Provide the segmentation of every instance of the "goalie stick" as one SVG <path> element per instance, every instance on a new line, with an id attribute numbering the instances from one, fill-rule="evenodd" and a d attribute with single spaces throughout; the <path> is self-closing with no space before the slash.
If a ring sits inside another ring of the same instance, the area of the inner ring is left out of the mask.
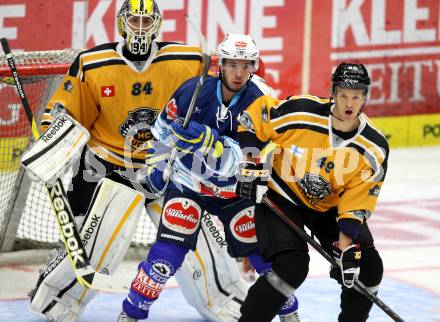
<path id="1" fill-rule="evenodd" d="M 206 39 L 201 32 L 195 25 L 191 20 L 187 14 L 185 16 L 188 22 L 191 26 L 197 33 L 202 50 L 204 66 L 198 82 L 191 98 L 190 104 L 182 125 L 183 128 L 187 128 L 189 122 L 195 108 L 196 101 L 199 96 L 206 77 L 209 71 L 211 61 L 211 57 L 207 45 Z M 163 180 L 166 182 L 169 178 L 171 174 L 173 164 L 178 152 L 175 147 L 171 150 L 166 167 L 163 173 Z"/>
<path id="2" fill-rule="evenodd" d="M 337 263 L 333 256 L 329 255 L 319 244 L 293 221 L 271 200 L 265 195 L 261 201 L 266 205 L 284 222 L 294 231 L 299 235 L 317 251 L 334 267 L 338 267 Z M 405 322 L 402 318 L 374 294 L 368 290 L 364 284 L 360 281 L 356 279 L 354 283 L 355 289 L 366 297 L 380 308 L 393 320 L 397 322 Z"/>
<path id="3" fill-rule="evenodd" d="M 53 185 L 45 184 L 48 196 L 55 215 L 60 234 L 72 264 L 77 279 L 80 284 L 87 288 L 112 292 L 120 292 L 125 293 L 128 289 L 128 285 L 116 285 L 114 280 L 109 276 L 95 271 L 91 265 L 86 251 L 83 245 L 69 204 L 61 181 L 59 177 Z M 32 134 L 35 140 L 38 140 L 40 133 L 25 93 L 22 81 L 18 74 L 15 62 L 6 38 L 1 38 L 0 42 L 16 85 L 17 91 L 19 95 L 27 117 L 31 125 Z"/>

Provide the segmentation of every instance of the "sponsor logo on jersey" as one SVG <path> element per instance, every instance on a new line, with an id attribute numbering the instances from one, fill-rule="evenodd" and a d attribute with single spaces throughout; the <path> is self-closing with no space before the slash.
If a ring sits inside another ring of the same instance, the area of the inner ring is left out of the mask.
<path id="1" fill-rule="evenodd" d="M 184 198 L 173 198 L 167 202 L 164 208 L 162 218 L 163 224 L 169 229 L 173 231 L 185 234 L 191 234 L 195 232 L 199 225 L 201 216 L 201 209 L 199 205 L 192 200 Z"/>
<path id="2" fill-rule="evenodd" d="M 149 299 L 153 300 L 157 298 L 164 287 L 164 283 L 157 282 L 150 278 L 145 272 L 141 266 L 132 284 L 131 288 L 140 294 Z"/>
<path id="3" fill-rule="evenodd" d="M 158 110 L 153 108 L 145 107 L 140 107 L 133 111 L 129 112 L 126 120 L 120 125 L 119 129 L 119 133 L 125 138 L 126 144 L 130 146 L 132 150 L 136 150 L 142 147 L 145 142 L 153 138 L 150 129 L 153 125 L 156 119 L 158 114 Z"/>
<path id="4" fill-rule="evenodd" d="M 108 85 L 106 86 L 101 86 L 101 97 L 114 97 L 115 95 L 115 86 L 113 85 Z"/>
<path id="5" fill-rule="evenodd" d="M 166 109 L 167 119 L 171 120 L 175 120 L 177 117 L 177 107 L 175 99 L 173 97 L 173 99 L 169 101 L 166 107 Z"/>
<path id="6" fill-rule="evenodd" d="M 230 229 L 234 237 L 238 240 L 245 243 L 252 243 L 257 242 L 256 236 L 255 221 L 255 207 L 253 206 L 242 210 L 233 217 L 230 223 Z"/>
<path id="7" fill-rule="evenodd" d="M 238 122 L 247 130 L 253 132 L 254 130 L 254 126 L 251 118 L 248 112 L 242 112 L 238 117 Z"/>
<path id="8" fill-rule="evenodd" d="M 326 196 L 330 195 L 332 193 L 331 184 L 327 181 L 321 176 L 315 174 L 305 173 L 304 177 L 297 182 L 304 196 L 308 201 L 311 205 L 315 205 L 319 202 L 324 200 Z"/>

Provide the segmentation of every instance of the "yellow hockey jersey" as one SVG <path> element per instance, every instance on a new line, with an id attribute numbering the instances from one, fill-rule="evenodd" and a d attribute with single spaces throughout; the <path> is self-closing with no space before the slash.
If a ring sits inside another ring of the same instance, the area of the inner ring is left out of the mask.
<path id="1" fill-rule="evenodd" d="M 123 42 L 101 45 L 80 53 L 70 68 L 56 92 L 49 102 L 42 120 L 43 130 L 50 124 L 52 117 L 51 111 L 54 107 L 61 106 L 65 107 L 71 115 L 90 131 L 91 138 L 88 144 L 89 148 L 101 158 L 119 166 L 139 168 L 144 164 L 145 152 L 141 150 L 142 143 L 152 138 L 150 128 L 176 89 L 185 81 L 200 74 L 203 67 L 201 48 L 181 44 L 161 42 L 153 42 L 150 55 L 141 71 L 137 69 L 134 62 L 127 59 L 122 54 Z"/>
<path id="2" fill-rule="evenodd" d="M 278 193 L 295 204 L 322 212 L 336 206 L 338 210 L 338 219 L 349 218 L 363 221 L 370 216 L 375 207 L 379 193 L 385 177 L 389 147 L 385 137 L 363 113 L 359 116 L 361 123 L 355 136 L 347 140 L 340 138 L 333 133 L 330 114 L 333 103 L 328 99 L 305 95 L 292 97 L 288 100 L 283 101 L 267 96 L 261 97 L 252 103 L 240 117 L 239 136 L 244 142 L 240 142 L 244 146 L 256 146 L 261 142 L 266 143 L 270 142 L 274 145 L 272 177 L 269 186 Z"/>

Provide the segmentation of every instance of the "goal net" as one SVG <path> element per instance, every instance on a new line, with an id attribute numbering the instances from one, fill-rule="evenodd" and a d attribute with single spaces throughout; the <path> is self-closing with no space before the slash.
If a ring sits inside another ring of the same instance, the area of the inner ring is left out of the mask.
<path id="1" fill-rule="evenodd" d="M 9 251 L 17 248 L 22 249 L 40 247 L 51 247 L 60 240 L 58 230 L 44 186 L 40 183 L 31 181 L 25 173 L 19 162 L 19 158 L 23 152 L 32 141 L 31 130 L 4 55 L 0 55 L 0 202 L 0 251 Z M 38 124 L 48 101 L 80 50 L 66 49 L 67 50 L 15 53 L 14 57 L 19 75 L 22 79 L 24 89 L 34 116 Z M 134 245 L 147 245 L 154 241 L 156 230 L 148 216 L 144 215 L 140 220 L 133 241 Z M 62 178 L 63 184 L 67 187 L 72 175 L 70 171 Z"/>

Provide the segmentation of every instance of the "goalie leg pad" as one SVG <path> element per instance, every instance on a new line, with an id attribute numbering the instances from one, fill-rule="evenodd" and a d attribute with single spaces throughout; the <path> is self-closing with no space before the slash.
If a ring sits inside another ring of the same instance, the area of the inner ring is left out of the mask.
<path id="1" fill-rule="evenodd" d="M 41 136 L 20 158 L 22 164 L 29 172 L 32 179 L 49 183 L 53 183 L 59 177 L 60 177 L 73 161 L 79 157 L 82 149 L 89 139 L 90 135 L 88 131 L 83 126 L 70 116 L 62 113 L 56 118 L 48 129 Z"/>
<path id="2" fill-rule="evenodd" d="M 175 273 L 181 266 L 188 249 L 182 246 L 171 243 L 158 241 L 152 247 L 148 255 L 147 259 L 139 264 L 137 274 L 133 281 L 128 295 L 123 304 L 123 310 L 131 317 L 137 319 L 146 319 L 148 316 L 149 309 L 154 302 L 159 296 L 166 283 Z"/>
<path id="3" fill-rule="evenodd" d="M 89 255 L 91 265 L 99 272 L 109 274 L 113 273 L 122 260 L 129 246 L 139 218 L 143 208 L 144 196 L 131 188 L 104 178 L 97 187 L 91 208 L 86 215 L 80 234 L 86 250 Z M 30 306 L 32 311 L 44 315 L 54 321 L 65 321 L 69 319 L 62 312 L 70 311 L 70 320 L 74 322 L 84 309 L 86 304 L 93 298 L 95 291 L 85 288 L 78 283 L 71 263 L 65 251 L 58 254 L 48 265 L 40 276 L 32 296 Z"/>

